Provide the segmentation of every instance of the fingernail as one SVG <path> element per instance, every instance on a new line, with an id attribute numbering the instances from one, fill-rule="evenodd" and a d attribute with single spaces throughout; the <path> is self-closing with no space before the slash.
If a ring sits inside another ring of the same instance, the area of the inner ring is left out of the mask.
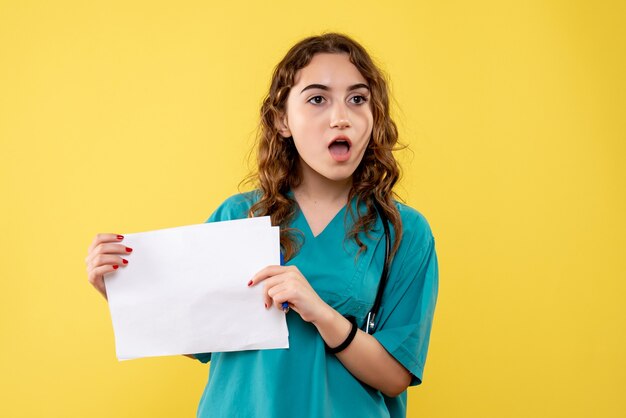
<path id="1" fill-rule="evenodd" d="M 113 269 L 115 270 L 118 269 L 119 266 L 117 265 L 113 265 Z"/>
<path id="2" fill-rule="evenodd" d="M 127 250 L 125 251 L 129 253 L 133 251 L 132 248 L 126 247 L 125 249 Z"/>
<path id="3" fill-rule="evenodd" d="M 123 263 L 124 264 L 128 264 L 128 260 L 124 259 L 122 259 Z"/>
<path id="4" fill-rule="evenodd" d="M 247 285 L 248 286 L 250 286 L 254 283 L 252 282 L 254 281 L 250 280 Z"/>
<path id="5" fill-rule="evenodd" d="M 125 237 L 122 235 L 117 235 L 117 239 L 120 240 L 121 240 Z"/>
<path id="6" fill-rule="evenodd" d="M 268 306 L 268 305 L 265 303 L 264 305 L 267 310 Z"/>

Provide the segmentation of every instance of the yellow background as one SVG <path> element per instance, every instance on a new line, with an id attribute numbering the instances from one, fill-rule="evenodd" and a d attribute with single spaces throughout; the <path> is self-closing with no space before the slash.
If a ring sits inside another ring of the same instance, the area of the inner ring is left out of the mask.
<path id="1" fill-rule="evenodd" d="M 0 326 L 0 417 L 193 417 L 207 376 L 207 367 L 185 358 L 157 358 L 118 363 L 107 304 L 87 283 L 83 259 L 94 234 L 101 231 L 127 233 L 202 222 L 223 199 L 234 193 L 247 170 L 246 155 L 252 144 L 259 106 L 274 66 L 292 44 L 306 36 L 334 30 L 350 34 L 365 45 L 391 77 L 397 123 L 410 150 L 398 154 L 405 171 L 398 193 L 428 218 L 436 236 L 442 283 L 423 386 L 409 389 L 409 417 L 626 417 L 626 197 L 626 62 L 625 3 L 621 1 L 422 1 L 276 2 L 52 1 L 0 0 Z"/>

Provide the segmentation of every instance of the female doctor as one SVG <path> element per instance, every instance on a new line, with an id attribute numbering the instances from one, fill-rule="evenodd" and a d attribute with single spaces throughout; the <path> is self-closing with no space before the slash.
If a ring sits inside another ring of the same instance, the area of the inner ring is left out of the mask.
<path id="1" fill-rule="evenodd" d="M 421 384 L 438 289 L 438 272 L 433 235 L 423 215 L 394 199 L 393 187 L 399 178 L 399 168 L 392 152 L 398 141 L 397 127 L 390 116 L 387 82 L 362 45 L 342 34 L 329 33 L 304 39 L 292 47 L 274 70 L 270 89 L 262 105 L 257 154 L 258 168 L 251 178 L 257 189 L 230 197 L 209 217 L 208 222 L 268 215 L 281 229 L 281 249 L 285 265 L 268 266 L 249 279 L 248 286 L 263 286 L 265 308 L 285 310 L 289 332 L 289 349 L 194 354 L 202 362 L 211 362 L 210 376 L 198 408 L 198 417 L 275 417 L 279 416 L 353 418 L 406 416 L 406 387 Z M 119 234 L 97 234 L 86 259 L 89 282 L 106 298 L 103 275 L 133 261 Z M 380 289 L 382 299 L 372 324 L 367 319 L 378 295 L 381 279 L 386 281 Z"/>

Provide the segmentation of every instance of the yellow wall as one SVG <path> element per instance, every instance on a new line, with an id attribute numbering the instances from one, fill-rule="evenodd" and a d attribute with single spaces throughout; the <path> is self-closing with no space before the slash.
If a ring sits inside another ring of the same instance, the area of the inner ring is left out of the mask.
<path id="1" fill-rule="evenodd" d="M 127 233 L 202 222 L 221 200 L 234 192 L 246 171 L 245 156 L 252 143 L 258 109 L 273 67 L 295 40 L 326 30 L 344 31 L 362 42 L 390 73 L 401 135 L 412 151 L 399 154 L 405 169 L 400 194 L 429 218 L 436 236 L 440 261 L 441 287 L 424 384 L 410 390 L 409 417 L 626 417 L 626 237 L 626 110 L 625 10 L 624 1 L 442 1 L 273 2 L 271 6 L 181 1 L 0 1 L 0 417 L 158 417 L 193 416 L 207 375 L 206 367 L 182 357 L 117 362 L 107 305 L 87 283 L 83 260 L 93 235 L 100 231 Z"/>

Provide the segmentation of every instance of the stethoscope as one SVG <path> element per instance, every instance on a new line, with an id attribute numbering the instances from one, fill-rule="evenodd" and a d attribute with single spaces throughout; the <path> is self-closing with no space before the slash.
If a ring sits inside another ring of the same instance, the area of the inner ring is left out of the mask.
<path id="1" fill-rule="evenodd" d="M 364 331 L 369 334 L 372 334 L 375 330 L 377 324 L 376 321 L 376 315 L 378 314 L 380 307 L 384 290 L 388 279 L 388 272 L 390 261 L 390 233 L 388 224 L 388 220 L 378 202 L 375 200 L 375 206 L 383 224 L 385 239 L 385 255 L 383 267 L 380 278 L 376 297 L 374 303 L 367 316 Z"/>

